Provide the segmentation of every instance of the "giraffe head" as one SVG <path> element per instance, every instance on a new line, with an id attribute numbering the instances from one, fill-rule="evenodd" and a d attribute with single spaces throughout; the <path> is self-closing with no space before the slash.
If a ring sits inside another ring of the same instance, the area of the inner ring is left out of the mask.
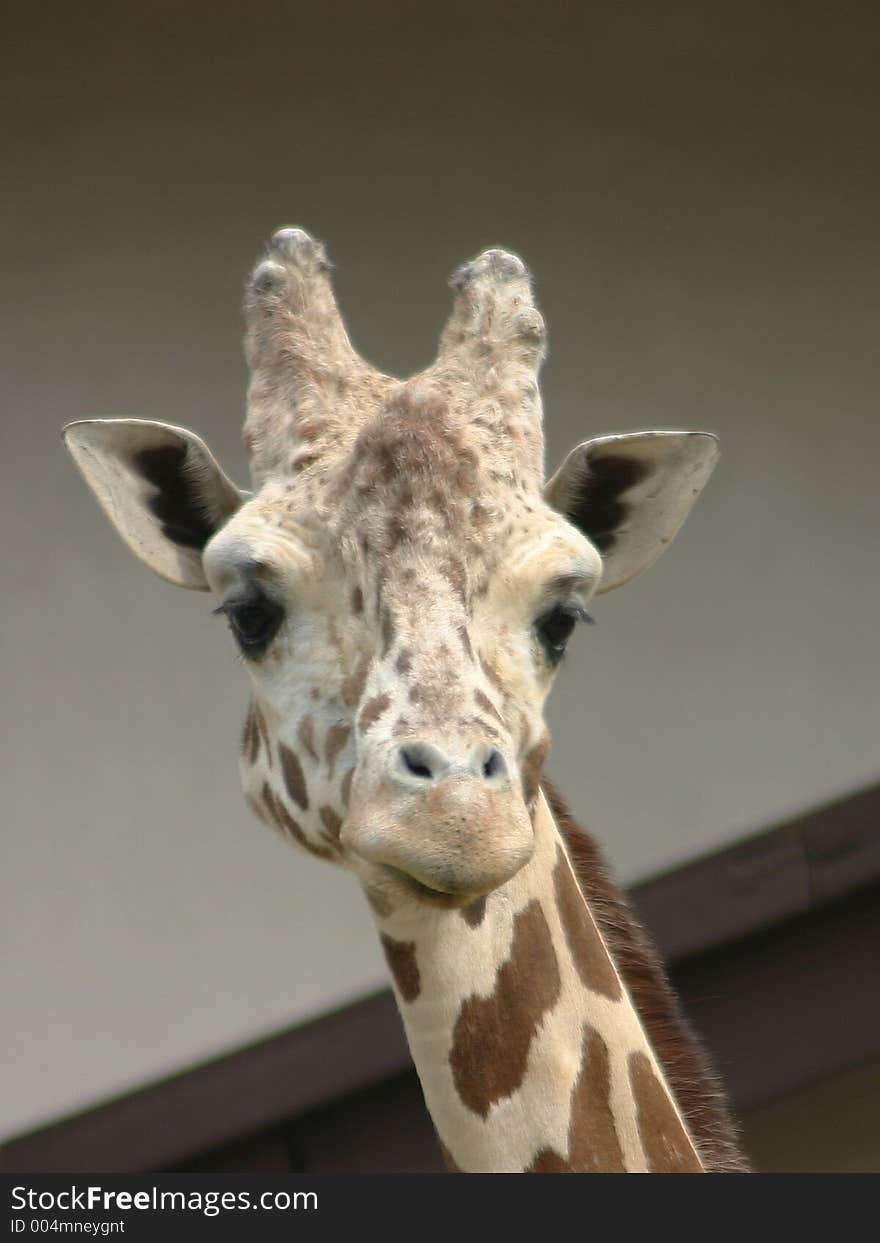
<path id="1" fill-rule="evenodd" d="M 717 441 L 705 433 L 649 432 L 605 437 L 579 444 L 545 484 L 539 375 L 545 330 L 522 261 L 501 250 L 488 250 L 453 276 L 454 304 L 432 367 L 404 381 L 378 373 L 354 352 L 335 304 L 324 249 L 300 229 L 276 232 L 247 285 L 246 350 L 251 376 L 244 436 L 256 491 L 240 492 L 197 436 L 175 426 L 129 419 L 77 422 L 66 429 L 66 443 L 105 512 L 134 553 L 173 584 L 214 593 L 249 673 L 253 693 L 243 733 L 241 766 L 246 797 L 258 815 L 308 851 L 354 869 L 380 915 L 403 902 L 464 906 L 503 884 L 525 864 L 533 850 L 532 814 L 549 741 L 542 708 L 568 639 L 592 594 L 618 586 L 648 567 L 674 536 L 715 465 Z"/>

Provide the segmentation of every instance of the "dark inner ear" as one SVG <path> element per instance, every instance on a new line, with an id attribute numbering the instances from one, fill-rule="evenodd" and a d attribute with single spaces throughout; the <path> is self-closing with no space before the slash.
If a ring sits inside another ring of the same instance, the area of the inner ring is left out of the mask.
<path id="1" fill-rule="evenodd" d="M 572 492 L 566 511 L 568 517 L 591 541 L 602 554 L 613 546 L 617 532 L 625 523 L 630 507 L 623 498 L 624 494 L 647 476 L 651 468 L 642 461 L 622 455 L 599 456 L 589 463 L 587 472 Z"/>
<path id="2" fill-rule="evenodd" d="M 191 475 L 185 468 L 187 446 L 173 444 L 155 448 L 142 450 L 135 455 L 133 461 L 135 468 L 158 491 L 148 502 L 150 510 L 161 521 L 163 534 L 177 545 L 201 550 L 215 531 L 215 525 L 207 515 L 205 503 Z"/>

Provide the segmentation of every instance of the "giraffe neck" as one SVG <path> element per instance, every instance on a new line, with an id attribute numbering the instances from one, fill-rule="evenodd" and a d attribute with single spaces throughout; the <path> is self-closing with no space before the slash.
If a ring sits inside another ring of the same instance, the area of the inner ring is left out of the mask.
<path id="1" fill-rule="evenodd" d="M 396 912 L 379 921 L 383 947 L 393 976 L 395 992 L 429 1112 L 451 1167 L 469 1171 L 699 1171 L 704 1168 L 638 1015 L 574 875 L 563 840 L 542 792 L 535 813 L 535 852 L 529 863 L 506 885 L 467 909 Z"/>

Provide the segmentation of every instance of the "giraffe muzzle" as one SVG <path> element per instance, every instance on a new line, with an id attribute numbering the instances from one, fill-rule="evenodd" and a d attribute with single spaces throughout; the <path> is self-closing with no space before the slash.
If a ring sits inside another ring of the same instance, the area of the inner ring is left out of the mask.
<path id="1" fill-rule="evenodd" d="M 512 779 L 508 763 L 499 749 L 485 743 L 475 744 L 458 757 L 428 742 L 410 742 L 390 750 L 384 757 L 380 772 L 372 782 L 367 774 L 354 784 L 351 809 L 342 828 L 342 844 L 362 859 L 411 882 L 414 891 L 427 891 L 466 901 L 490 892 L 510 880 L 531 857 L 534 845 L 532 824 L 518 784 Z"/>

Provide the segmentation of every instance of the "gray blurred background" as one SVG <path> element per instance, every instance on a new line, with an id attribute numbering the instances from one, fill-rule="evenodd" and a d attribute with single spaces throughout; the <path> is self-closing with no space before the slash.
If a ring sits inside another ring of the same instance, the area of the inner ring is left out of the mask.
<path id="1" fill-rule="evenodd" d="M 880 23 L 875 5 L 634 4 L 279 4 L 18 5 L 3 28 L 2 251 L 3 620 L 2 1135 L 50 1119 L 362 995 L 386 980 L 361 893 L 346 876 L 291 851 L 250 818 L 238 791 L 237 746 L 247 682 L 207 597 L 170 588 L 134 560 L 111 531 L 60 445 L 61 425 L 80 416 L 133 415 L 187 425 L 206 438 L 231 474 L 244 484 L 241 284 L 264 239 L 279 224 L 300 223 L 328 242 L 341 304 L 357 348 L 383 369 L 404 374 L 429 363 L 449 302 L 445 278 L 461 260 L 494 243 L 519 251 L 531 266 L 552 342 L 543 380 L 550 466 L 587 435 L 654 427 L 710 428 L 722 437 L 723 462 L 673 548 L 646 577 L 595 604 L 596 627 L 578 637 L 551 700 L 551 773 L 628 883 L 702 854 L 879 777 L 877 398 Z"/>

